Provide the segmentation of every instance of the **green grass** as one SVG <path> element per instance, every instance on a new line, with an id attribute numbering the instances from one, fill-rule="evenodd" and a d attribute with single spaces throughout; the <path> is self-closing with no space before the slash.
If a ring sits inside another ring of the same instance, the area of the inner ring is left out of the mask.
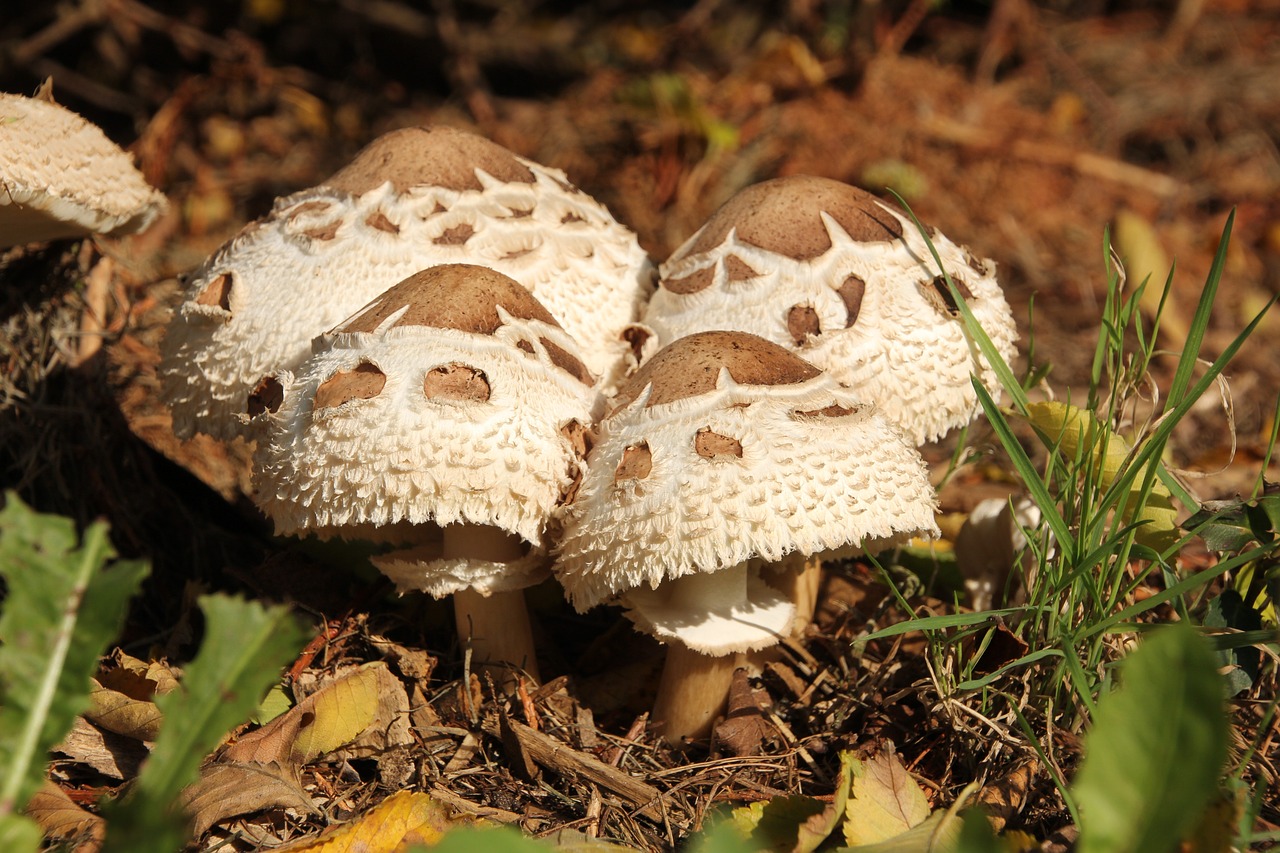
<path id="1" fill-rule="evenodd" d="M 861 643 L 915 629 L 926 632 L 935 685 L 944 698 L 967 703 L 989 718 L 1014 718 L 1057 782 L 1067 808 L 1081 818 L 1046 731 L 1050 726 L 1077 731 L 1093 724 L 1101 702 L 1115 686 L 1115 664 L 1138 636 L 1171 616 L 1207 635 L 1203 622 L 1229 579 L 1255 569 L 1244 610 L 1262 609 L 1277 588 L 1275 520 L 1255 499 L 1248 527 L 1211 567 L 1189 574 L 1180 570 L 1177 555 L 1199 535 L 1241 515 L 1240 505 L 1203 510 L 1165 462 L 1171 436 L 1199 399 L 1220 382 L 1224 370 L 1276 301 L 1253 318 L 1215 358 L 1204 352 L 1205 338 L 1222 278 L 1234 214 L 1228 216 L 1214 261 L 1203 286 L 1186 341 L 1165 390 L 1157 387 L 1153 371 L 1161 314 L 1171 292 L 1174 271 L 1164 283 L 1155 317 L 1144 317 L 1139 308 L 1148 280 L 1130 289 L 1107 236 L 1103 242 L 1108 284 L 1087 388 L 1070 390 L 1064 407 L 1033 403 L 1028 394 L 1050 371 L 1033 362 L 1021 381 L 993 346 L 955 286 L 946 278 L 972 341 L 998 375 L 1003 403 L 974 380 L 981 407 L 1011 470 L 1041 512 L 1043 523 L 1027 531 L 1030 568 L 1019 575 L 1025 599 L 990 611 L 909 620 L 861 639 Z M 992 673 L 976 676 L 974 664 L 999 621 L 1027 643 L 1027 653 Z M 1229 662 L 1238 650 L 1276 643 L 1277 635 L 1273 629 L 1216 633 L 1206 645 Z M 1107 785 L 1090 780 L 1094 803 L 1107 801 Z M 973 457 L 963 445 L 952 460 L 952 468 Z M 1229 772 L 1239 786 L 1247 754 Z M 1160 591 L 1144 599 L 1133 594 L 1148 584 Z M 1273 428 L 1263 467 L 1269 462 L 1278 436 Z M 1247 839 L 1253 822 L 1242 821 L 1237 840 Z M 1221 712 L 1217 707 L 1205 708 L 1202 695 L 1198 712 L 1211 717 Z M 1263 496 L 1261 472 L 1254 498 Z M 1179 528 L 1174 517 L 1192 517 Z M 1100 842 L 1089 849 L 1114 849 Z"/>

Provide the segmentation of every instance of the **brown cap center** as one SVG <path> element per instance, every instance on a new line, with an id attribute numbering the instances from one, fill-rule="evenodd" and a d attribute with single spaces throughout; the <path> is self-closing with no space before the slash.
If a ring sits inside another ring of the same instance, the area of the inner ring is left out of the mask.
<path id="1" fill-rule="evenodd" d="M 757 336 L 734 331 L 711 331 L 680 338 L 658 352 L 625 383 L 618 393 L 614 408 L 622 408 L 637 398 L 646 386 L 652 383 L 653 390 L 646 405 L 650 407 L 714 391 L 721 369 L 726 367 L 735 382 L 746 385 L 783 385 L 800 383 L 820 374 L 818 369 L 784 348 Z"/>
<path id="2" fill-rule="evenodd" d="M 395 313 L 407 307 L 405 314 L 395 321 L 394 326 L 420 326 L 455 329 L 476 334 L 492 335 L 503 324 L 496 309 L 500 306 L 515 318 L 540 321 L 559 326 L 552 314 L 524 287 L 506 275 L 486 267 L 466 264 L 449 264 L 429 268 L 414 274 L 387 290 L 337 331 L 342 332 L 373 332 Z"/>
<path id="3" fill-rule="evenodd" d="M 694 255 L 709 251 L 722 243 L 730 231 L 736 228 L 738 240 L 800 261 L 818 257 L 831 248 L 831 242 L 820 214 L 827 213 L 857 242 L 877 242 L 901 239 L 901 225 L 870 193 L 835 180 L 813 176 L 799 175 L 770 180 L 744 188 L 712 215 L 701 234 L 685 254 Z"/>
<path id="4" fill-rule="evenodd" d="M 532 172 L 507 149 L 482 137 L 446 126 L 406 128 L 390 132 L 376 139 L 359 152 L 352 162 L 325 181 L 323 185 L 360 196 L 390 180 L 398 194 L 416 186 L 437 186 L 458 191 L 484 189 L 474 173 L 477 167 L 503 182 L 533 183 L 535 178 Z"/>

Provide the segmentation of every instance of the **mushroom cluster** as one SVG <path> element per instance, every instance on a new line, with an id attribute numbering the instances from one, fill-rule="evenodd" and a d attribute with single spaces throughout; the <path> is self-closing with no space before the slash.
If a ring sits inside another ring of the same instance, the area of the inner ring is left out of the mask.
<path id="1" fill-rule="evenodd" d="M 536 295 L 583 346 L 589 368 L 606 382 L 620 370 L 630 350 L 620 333 L 637 318 L 652 289 L 652 265 L 633 233 L 615 220 L 604 207 L 569 183 L 563 172 L 531 162 L 482 137 L 446 126 L 395 130 L 371 142 L 347 166 L 316 187 L 278 199 L 268 217 L 247 226 L 194 272 L 166 337 L 159 370 L 164 395 L 173 412 L 175 433 L 185 438 L 199 431 L 227 440 L 240 434 L 239 418 L 256 383 L 267 373 L 296 368 L 309 354 L 311 341 L 404 277 L 431 266 L 449 263 L 481 264 L 507 274 Z"/>
<path id="2" fill-rule="evenodd" d="M 619 603 L 636 627 L 669 647 L 652 721 L 672 740 L 705 736 L 724 706 L 730 678 L 743 655 L 775 644 L 810 616 L 817 559 L 877 552 L 936 532 L 934 492 L 917 445 L 969 420 L 976 409 L 969 374 L 993 385 L 991 371 L 968 336 L 920 238 L 901 212 L 852 187 L 822 178 L 788 178 L 749 187 L 727 203 L 660 268 L 660 287 L 650 301 L 653 268 L 633 235 L 559 173 L 460 130 L 416 128 L 383 136 L 322 185 L 280 200 L 267 218 L 248 227 L 197 270 L 170 333 L 161 370 L 179 431 L 255 440 L 255 500 L 280 532 L 365 539 L 392 549 L 373 559 L 402 589 L 453 596 L 459 631 L 480 664 L 513 664 L 538 677 L 523 589 L 554 573 L 577 609 Z M 1002 354 L 1011 354 L 1015 329 L 990 264 L 932 233 L 944 266 Z"/>

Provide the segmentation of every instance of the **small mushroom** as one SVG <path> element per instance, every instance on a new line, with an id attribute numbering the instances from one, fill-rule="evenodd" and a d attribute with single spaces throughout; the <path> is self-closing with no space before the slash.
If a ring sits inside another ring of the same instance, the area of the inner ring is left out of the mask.
<path id="1" fill-rule="evenodd" d="M 69 110 L 51 101 L 0 93 L 0 249 L 26 243 L 99 234 L 118 235 L 142 231 L 168 206 L 163 194 L 148 185 L 127 154 L 105 136 L 101 129 Z"/>
<path id="2" fill-rule="evenodd" d="M 998 399 L 1000 390 L 993 370 L 966 332 L 957 307 L 914 223 L 899 210 L 848 184 L 818 176 L 791 176 L 749 186 L 728 201 L 661 266 L 659 288 L 650 302 L 643 322 L 663 343 L 707 329 L 736 329 L 756 334 L 786 347 L 848 385 L 860 399 L 872 403 L 919 445 L 970 421 L 979 406 L 970 378 L 973 373 Z M 1004 359 L 1013 357 L 1017 327 L 995 277 L 995 267 L 935 232 L 930 236 L 949 275 Z M 797 606 L 796 626 L 801 629 L 812 619 L 820 583 L 820 563 L 815 560 L 775 579 Z"/>
<path id="3" fill-rule="evenodd" d="M 974 374 L 998 395 L 999 388 L 994 373 L 966 333 L 952 298 L 913 222 L 899 211 L 862 190 L 832 179 L 797 175 L 758 183 L 737 193 L 660 267 L 660 284 L 643 318 L 663 345 L 687 334 L 713 329 L 736 329 L 756 334 L 788 348 L 851 387 L 863 401 L 872 402 L 920 445 L 970 421 L 978 406 L 969 375 Z M 1016 326 L 996 279 L 993 261 L 979 260 L 935 231 L 931 237 L 950 276 L 1005 360 L 1013 357 Z"/>
<path id="4" fill-rule="evenodd" d="M 740 332 L 706 332 L 679 339 L 659 352 L 619 389 L 612 411 L 602 420 L 581 487 L 565 511 L 555 570 L 572 603 L 580 610 L 617 600 L 637 627 L 668 645 L 668 657 L 652 718 L 668 738 L 703 737 L 723 707 L 738 654 L 770 646 L 789 633 L 794 607 L 761 579 L 761 567 L 815 555 L 872 553 L 921 535 L 936 535 L 933 494 L 922 458 L 888 421 L 831 377 L 776 344 Z"/>
<path id="5" fill-rule="evenodd" d="M 475 265 L 445 265 L 424 270 L 398 283 L 316 343 L 315 353 L 295 373 L 284 372 L 261 383 L 248 424 L 255 440 L 255 500 L 282 534 L 305 533 L 411 544 L 373 561 L 402 591 L 423 590 L 438 598 L 452 593 L 460 637 L 471 642 L 477 662 L 517 664 L 536 677 L 536 663 L 522 590 L 548 576 L 546 524 L 577 478 L 585 450 L 581 432 L 593 422 L 599 397 L 574 341 L 527 290 L 503 274 Z"/>
<path id="6" fill-rule="evenodd" d="M 395 130 L 370 143 L 351 163 L 320 185 L 277 200 L 269 216 L 247 227 L 195 271 L 163 345 L 160 371 L 164 395 L 173 410 L 175 433 L 184 438 L 199 430 L 227 440 L 239 433 L 238 415 L 260 377 L 294 369 L 307 357 L 311 340 L 403 278 L 433 265 L 452 263 L 478 264 L 503 272 L 533 292 L 579 342 L 588 368 L 606 384 L 631 352 L 620 331 L 637 318 L 652 289 L 652 264 L 632 233 L 589 196 L 569 184 L 562 172 L 531 162 L 484 138 L 446 126 Z"/>

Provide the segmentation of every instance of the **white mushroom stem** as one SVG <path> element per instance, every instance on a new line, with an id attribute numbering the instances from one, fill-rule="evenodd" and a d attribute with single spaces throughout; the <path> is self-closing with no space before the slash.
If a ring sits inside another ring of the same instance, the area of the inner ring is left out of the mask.
<path id="1" fill-rule="evenodd" d="M 684 738 L 704 738 L 708 736 L 716 719 L 724 712 L 734 672 L 738 664 L 739 654 L 715 656 L 699 653 L 677 642 L 669 644 L 652 716 L 655 729 L 671 742 L 678 743 Z"/>
<path id="2" fill-rule="evenodd" d="M 708 736 L 716 719 L 724 710 L 732 680 L 742 648 L 727 648 L 695 650 L 679 639 L 671 638 L 652 716 L 656 729 L 670 741 L 678 743 L 684 738 L 704 738 Z M 714 573 L 695 573 L 664 583 L 660 590 L 668 610 L 689 613 L 689 623 L 697 623 L 703 613 L 725 615 L 750 612 L 748 566 L 743 563 Z M 704 639 L 695 633 L 689 638 L 696 643 Z M 747 645 L 757 645 L 748 640 Z"/>
<path id="3" fill-rule="evenodd" d="M 514 688 L 515 682 L 505 664 L 516 665 L 536 681 L 540 681 L 527 606 L 522 590 L 498 592 L 485 596 L 470 588 L 453 594 L 456 625 L 460 640 L 472 647 L 472 661 L 482 665 L 497 678 L 502 689 Z M 523 556 L 525 547 L 519 538 L 489 526 L 461 523 L 444 526 L 442 547 L 444 559 L 468 558 L 493 562 L 511 562 Z"/>
<path id="4" fill-rule="evenodd" d="M 795 607 L 795 613 L 791 634 L 795 637 L 801 636 L 814 617 L 822 580 L 822 560 L 816 557 L 809 557 L 801 561 L 788 562 L 775 571 L 766 570 L 763 574 L 768 583 L 791 601 Z"/>

